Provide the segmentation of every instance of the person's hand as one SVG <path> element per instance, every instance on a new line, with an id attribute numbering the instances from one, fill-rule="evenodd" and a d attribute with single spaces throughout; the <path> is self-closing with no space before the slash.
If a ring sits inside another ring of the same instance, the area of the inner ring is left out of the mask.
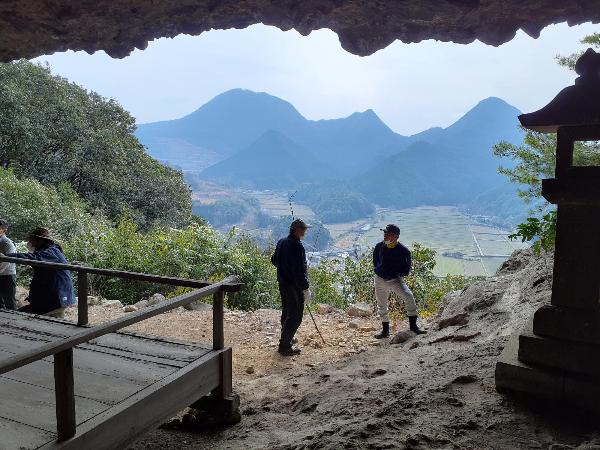
<path id="1" fill-rule="evenodd" d="M 307 289 L 303 291 L 303 295 L 304 303 L 305 305 L 309 305 L 312 301 L 312 294 L 310 289 Z"/>

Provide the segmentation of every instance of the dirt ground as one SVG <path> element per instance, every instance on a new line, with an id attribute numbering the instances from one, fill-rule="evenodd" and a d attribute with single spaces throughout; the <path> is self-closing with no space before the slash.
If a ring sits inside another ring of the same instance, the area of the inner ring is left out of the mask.
<path id="1" fill-rule="evenodd" d="M 276 354 L 279 312 L 262 310 L 252 313 L 226 312 L 226 336 L 234 355 L 234 388 L 241 398 L 242 422 L 229 428 L 200 433 L 158 429 L 137 440 L 128 450 L 159 449 L 412 449 L 600 449 L 600 418 L 563 407 L 505 397 L 494 391 L 494 365 L 510 334 L 521 327 L 535 309 L 549 298 L 548 268 L 552 262 L 526 255 L 509 263 L 497 276 L 475 284 L 462 292 L 450 295 L 440 316 L 428 324 L 429 333 L 398 344 L 375 341 L 370 330 L 378 326 L 376 318 L 353 319 L 343 313 L 321 314 L 315 316 L 328 344 L 322 346 L 307 315 L 299 333 L 304 352 L 290 360 Z M 208 338 L 211 332 L 211 315 L 209 311 L 177 311 L 145 322 L 133 328 L 140 331 L 193 340 Z M 101 321 L 123 312 L 93 307 L 91 316 L 93 321 Z"/>

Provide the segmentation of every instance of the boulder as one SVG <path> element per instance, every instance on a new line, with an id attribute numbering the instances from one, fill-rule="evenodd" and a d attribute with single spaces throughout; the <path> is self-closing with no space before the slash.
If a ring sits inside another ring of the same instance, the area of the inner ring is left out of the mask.
<path id="1" fill-rule="evenodd" d="M 118 300 L 107 300 L 103 302 L 102 305 L 108 308 L 123 308 L 123 304 Z"/>
<path id="2" fill-rule="evenodd" d="M 102 297 L 98 296 L 88 296 L 87 301 L 89 306 L 101 305 L 104 301 L 104 299 Z"/>
<path id="3" fill-rule="evenodd" d="M 212 311 L 212 305 L 198 301 L 194 302 L 184 305 L 185 310 L 196 311 L 203 311 L 205 312 Z"/>
<path id="4" fill-rule="evenodd" d="M 126 313 L 130 312 L 134 312 L 138 310 L 138 308 L 134 305 L 127 305 L 123 307 L 123 312 L 127 312 Z"/>
<path id="5" fill-rule="evenodd" d="M 354 320 L 348 323 L 348 327 L 352 329 L 358 329 L 360 327 L 360 323 L 358 321 Z"/>
<path id="6" fill-rule="evenodd" d="M 145 308 L 149 306 L 149 304 L 148 300 L 142 300 L 137 302 L 132 306 L 135 306 L 138 310 L 141 309 Z"/>
<path id="7" fill-rule="evenodd" d="M 317 304 L 317 310 L 319 314 L 328 314 L 333 312 L 334 310 L 335 309 L 331 306 L 326 304 Z"/>
<path id="8" fill-rule="evenodd" d="M 347 314 L 352 317 L 370 317 L 373 312 L 372 306 L 367 303 L 357 303 L 350 305 Z"/>
<path id="9" fill-rule="evenodd" d="M 416 333 L 415 333 L 409 329 L 405 329 L 405 330 L 400 331 L 393 336 L 390 340 L 390 344 L 399 344 L 403 343 L 416 336 Z"/>
<path id="10" fill-rule="evenodd" d="M 15 294 L 17 308 L 21 308 L 27 304 L 26 298 L 27 299 L 29 295 L 29 290 L 20 286 L 17 286 L 16 289 L 16 296 Z"/>
<path id="11" fill-rule="evenodd" d="M 166 300 L 166 297 L 163 295 L 159 293 L 156 293 L 149 298 L 147 299 L 149 307 L 157 304 Z"/>

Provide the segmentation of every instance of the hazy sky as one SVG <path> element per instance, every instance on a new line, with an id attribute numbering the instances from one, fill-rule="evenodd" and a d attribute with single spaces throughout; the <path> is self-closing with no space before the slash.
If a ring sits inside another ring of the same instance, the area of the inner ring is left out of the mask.
<path id="1" fill-rule="evenodd" d="M 583 48 L 578 40 L 600 28 L 589 24 L 570 28 L 565 24 L 547 27 L 537 41 L 520 32 L 512 41 L 497 48 L 478 43 L 462 45 L 428 41 L 417 44 L 395 43 L 369 57 L 359 57 L 346 52 L 340 46 L 336 35 L 328 30 L 320 30 L 305 38 L 295 31 L 283 32 L 276 28 L 258 25 L 242 30 L 210 31 L 198 37 L 180 36 L 174 39 L 160 39 L 151 43 L 145 51 L 137 51 L 127 58 L 120 60 L 112 59 L 103 52 L 92 54 L 68 52 L 37 58 L 49 62 L 55 72 L 87 88 L 116 99 L 137 118 L 140 123 L 181 117 L 191 112 L 221 92 L 238 87 L 267 92 L 289 101 L 306 117 L 312 119 L 341 117 L 371 108 L 394 130 L 403 134 L 411 134 L 433 126 L 447 126 L 482 99 L 491 96 L 499 96 L 525 112 L 544 106 L 562 87 L 572 83 L 575 75 L 554 63 L 555 54 L 567 54 Z"/>

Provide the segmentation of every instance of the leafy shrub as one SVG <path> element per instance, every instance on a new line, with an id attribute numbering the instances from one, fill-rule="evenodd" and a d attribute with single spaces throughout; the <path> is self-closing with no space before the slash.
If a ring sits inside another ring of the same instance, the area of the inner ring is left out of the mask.
<path id="1" fill-rule="evenodd" d="M 542 251 L 549 251 L 553 249 L 555 244 L 557 211 L 555 210 L 542 216 L 542 218 L 532 217 L 527 218 L 527 221 L 518 225 L 515 233 L 508 236 L 512 240 L 520 238 L 522 242 L 526 242 L 533 241 L 532 249 L 538 254 Z"/>
<path id="2" fill-rule="evenodd" d="M 18 179 L 12 170 L 0 169 L 0 217 L 8 221 L 10 226 L 9 234 L 15 240 L 25 240 L 29 232 L 36 227 L 41 226 L 49 228 L 61 240 L 67 240 L 82 233 L 87 234 L 96 234 L 106 229 L 108 224 L 101 214 L 90 214 L 86 205 L 68 184 L 64 183 L 57 187 L 45 186 L 33 179 Z"/>
<path id="3" fill-rule="evenodd" d="M 82 234 L 69 241 L 65 251 L 70 258 L 95 267 L 108 268 L 209 281 L 219 281 L 230 275 L 236 275 L 245 285 L 244 291 L 228 296 L 229 307 L 249 310 L 267 306 L 275 306 L 277 301 L 275 273 L 267 253 L 260 250 L 246 235 L 235 239 L 237 234 L 234 229 L 225 238 L 208 225 L 192 224 L 182 229 L 156 227 L 147 232 L 142 232 L 132 220 L 121 220 L 116 227 L 108 229 L 100 235 Z M 94 292 L 108 298 L 118 299 L 126 303 L 136 302 L 156 292 L 168 295 L 174 291 L 174 287 L 154 285 L 147 283 L 103 277 L 92 277 L 90 284 Z"/>
<path id="4" fill-rule="evenodd" d="M 342 293 L 344 291 L 340 287 L 343 281 L 342 274 L 339 269 L 340 262 L 336 260 L 326 260 L 319 262 L 317 266 L 309 269 L 309 275 L 314 302 L 326 304 L 339 308 L 345 308 L 347 304 L 346 300 Z"/>

